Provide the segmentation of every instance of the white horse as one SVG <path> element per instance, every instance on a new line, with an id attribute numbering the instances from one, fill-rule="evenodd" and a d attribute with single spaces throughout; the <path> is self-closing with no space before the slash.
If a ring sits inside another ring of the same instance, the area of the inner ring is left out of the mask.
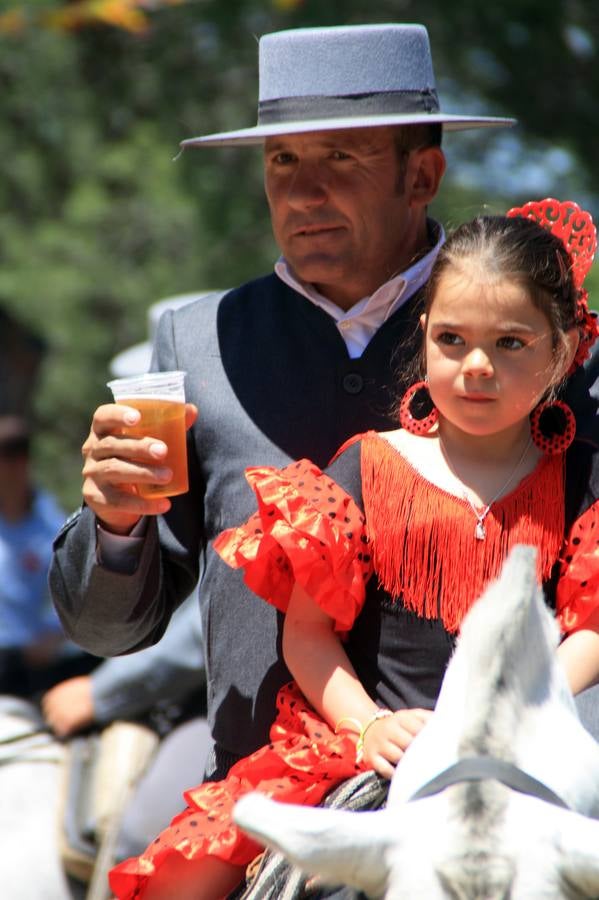
<path id="1" fill-rule="evenodd" d="M 60 861 L 58 813 L 62 774 L 62 764 L 65 748 L 45 730 L 43 721 L 35 706 L 25 701 L 7 696 L 0 696 L 0 894 L 7 900 L 78 900 L 84 896 L 84 888 L 66 877 Z"/>
<path id="2" fill-rule="evenodd" d="M 331 884 L 345 884 L 386 900 L 504 900 L 549 900 L 599 897 L 599 747 L 581 725 L 555 650 L 558 640 L 557 626 L 545 606 L 535 579 L 535 551 L 521 546 L 513 551 L 499 579 L 466 616 L 456 650 L 447 671 L 434 716 L 409 748 L 395 772 L 386 810 L 356 813 L 278 804 L 254 793 L 238 802 L 234 816 L 239 825 L 263 843 L 284 853 L 295 865 Z"/>

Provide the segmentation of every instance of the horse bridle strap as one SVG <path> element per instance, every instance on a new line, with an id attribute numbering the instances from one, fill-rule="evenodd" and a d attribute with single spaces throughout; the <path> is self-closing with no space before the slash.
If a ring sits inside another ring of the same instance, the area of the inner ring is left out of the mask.
<path id="1" fill-rule="evenodd" d="M 436 776 L 412 795 L 411 801 L 438 794 L 450 786 L 466 782 L 475 782 L 490 779 L 495 780 L 516 791 L 539 799 L 565 809 L 569 809 L 568 805 L 553 791 L 541 782 L 511 763 L 491 757 L 475 756 L 477 757 L 465 757 Z"/>

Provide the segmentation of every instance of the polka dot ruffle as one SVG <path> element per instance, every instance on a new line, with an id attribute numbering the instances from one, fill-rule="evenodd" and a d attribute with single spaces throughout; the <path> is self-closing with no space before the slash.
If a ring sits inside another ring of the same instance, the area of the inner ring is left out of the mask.
<path id="1" fill-rule="evenodd" d="M 566 633 L 582 625 L 585 621 L 596 609 L 599 603 L 599 500 L 583 513 L 574 524 L 560 556 L 560 568 L 556 594 L 556 612 L 562 631 Z"/>
<path id="2" fill-rule="evenodd" d="M 363 514 L 353 499 L 313 463 L 302 460 L 281 469 L 262 467 L 246 470 L 246 477 L 257 497 L 258 511 L 242 526 L 223 532 L 214 543 L 214 547 L 228 565 L 244 569 L 244 580 L 251 590 L 285 612 L 294 583 L 298 582 L 323 610 L 334 619 L 337 631 L 348 631 L 364 603 L 366 583 L 372 572 L 372 563 Z"/>

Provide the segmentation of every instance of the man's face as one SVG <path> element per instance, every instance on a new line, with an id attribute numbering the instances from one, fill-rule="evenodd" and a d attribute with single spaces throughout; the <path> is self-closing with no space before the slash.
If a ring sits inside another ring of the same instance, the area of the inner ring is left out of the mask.
<path id="1" fill-rule="evenodd" d="M 275 239 L 296 274 L 346 310 L 404 268 L 414 256 L 418 237 L 422 237 L 423 210 L 412 206 L 410 183 L 411 153 L 406 159 L 405 190 L 392 127 L 376 127 L 269 137 L 265 144 L 265 185 Z"/>

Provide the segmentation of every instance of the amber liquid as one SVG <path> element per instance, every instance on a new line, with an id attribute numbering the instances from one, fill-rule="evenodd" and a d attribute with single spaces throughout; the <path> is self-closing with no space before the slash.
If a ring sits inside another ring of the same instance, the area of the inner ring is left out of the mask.
<path id="1" fill-rule="evenodd" d="M 185 407 L 184 403 L 152 398 L 120 398 L 118 402 L 139 410 L 141 414 L 141 420 L 137 425 L 124 427 L 123 432 L 133 437 L 149 436 L 164 442 L 168 449 L 166 458 L 158 463 L 170 468 L 174 473 L 171 482 L 161 484 L 141 483 L 137 484 L 137 489 L 140 496 L 147 498 L 169 497 L 188 492 L 188 475 L 186 446 Z"/>

